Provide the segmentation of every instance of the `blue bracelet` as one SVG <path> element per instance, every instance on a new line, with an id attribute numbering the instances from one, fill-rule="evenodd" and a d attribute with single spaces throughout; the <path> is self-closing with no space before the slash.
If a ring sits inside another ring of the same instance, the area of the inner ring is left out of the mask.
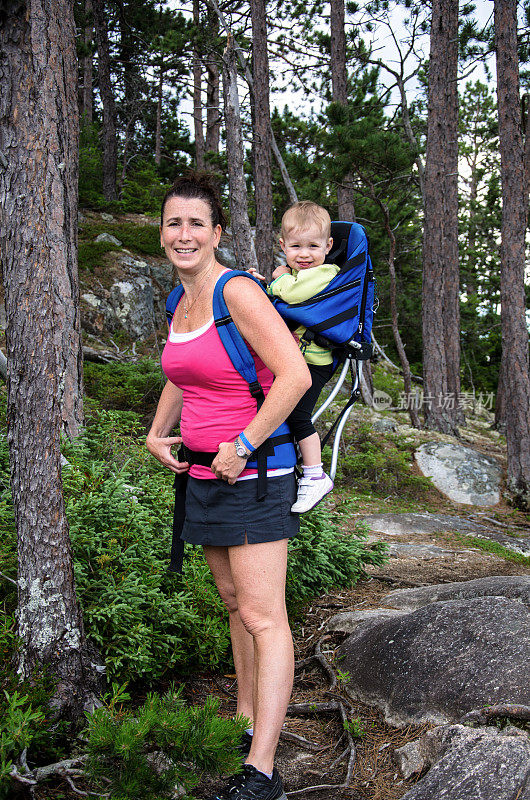
<path id="1" fill-rule="evenodd" d="M 241 441 L 250 452 L 250 453 L 254 452 L 256 448 L 252 446 L 246 437 L 243 433 L 239 433 L 239 438 Z"/>

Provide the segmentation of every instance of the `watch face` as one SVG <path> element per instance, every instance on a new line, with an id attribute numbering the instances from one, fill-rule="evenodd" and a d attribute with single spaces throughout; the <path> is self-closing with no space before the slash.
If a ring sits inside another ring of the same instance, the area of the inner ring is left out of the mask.
<path id="1" fill-rule="evenodd" d="M 235 447 L 237 455 L 241 457 L 245 457 L 246 459 L 247 454 L 245 449 L 242 444 L 237 441 L 235 443 Z"/>

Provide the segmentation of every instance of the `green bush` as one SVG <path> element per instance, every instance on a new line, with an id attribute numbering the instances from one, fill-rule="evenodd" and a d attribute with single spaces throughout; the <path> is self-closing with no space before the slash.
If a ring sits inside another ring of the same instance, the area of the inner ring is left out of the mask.
<path id="1" fill-rule="evenodd" d="M 392 403 L 395 407 L 399 406 L 404 384 L 402 376 L 376 365 L 372 371 L 374 388 L 386 392 L 392 399 Z"/>
<path id="2" fill-rule="evenodd" d="M 360 423 L 351 429 L 345 451 L 338 461 L 337 479 L 340 483 L 355 487 L 358 492 L 384 496 L 393 495 L 403 498 L 416 499 L 432 491 L 432 483 L 426 478 L 414 475 L 411 470 L 412 449 L 410 445 L 404 445 L 402 437 L 377 434 L 369 423 Z M 325 448 L 324 457 L 325 464 L 329 457 L 329 448 Z"/>
<path id="3" fill-rule="evenodd" d="M 219 703 L 210 696 L 203 707 L 188 706 L 179 692 L 171 688 L 165 695 L 149 694 L 144 704 L 134 711 L 125 709 L 120 701 L 130 699 L 118 691 L 118 703 L 114 697 L 90 716 L 87 730 L 89 757 L 86 767 L 87 772 L 103 791 L 120 800 L 160 800 L 164 797 L 172 797 L 175 785 L 179 784 L 189 791 L 199 782 L 202 773 L 223 772 L 235 773 L 241 766 L 241 758 L 236 747 L 249 720 L 240 717 L 235 720 L 221 718 L 217 714 Z"/>
<path id="4" fill-rule="evenodd" d="M 45 718 L 44 712 L 38 709 L 34 710 L 26 694 L 21 696 L 17 690 L 10 694 L 4 690 L 4 701 L 0 721 L 0 798 L 9 796 L 11 780 L 9 776 L 14 762 L 23 750 L 29 748 L 40 729 Z"/>
<path id="5" fill-rule="evenodd" d="M 85 118 L 81 123 L 80 132 L 79 163 L 79 202 L 81 206 L 98 209 L 106 207 L 102 189 L 103 173 L 102 153 L 99 141 L 99 133 L 97 125 L 88 123 Z"/>
<path id="6" fill-rule="evenodd" d="M 91 249 L 95 244 L 94 240 L 100 233 L 109 233 L 118 239 L 124 247 L 137 253 L 155 257 L 160 256 L 161 252 L 160 243 L 160 236 L 158 226 L 149 224 L 141 225 L 124 222 L 120 223 L 90 222 L 84 222 L 82 229 L 82 243 L 89 245 Z M 116 246 L 110 245 L 110 249 L 117 250 Z"/>
<path id="7" fill-rule="evenodd" d="M 123 363 L 101 364 L 90 362 L 84 362 L 84 387 L 87 394 L 92 398 L 98 401 L 104 408 L 125 409 L 134 409 L 141 411 L 158 400 L 165 380 L 161 371 L 159 361 L 147 358 L 143 358 L 133 363 Z"/>
<path id="8" fill-rule="evenodd" d="M 200 549 L 187 546 L 183 576 L 166 573 L 170 547 L 173 495 L 171 475 L 147 452 L 138 415 L 131 411 L 94 411 L 85 430 L 75 443 L 64 442 L 63 451 L 70 464 L 63 469 L 64 494 L 73 548 L 76 585 L 88 633 L 102 652 L 109 680 L 153 682 L 176 671 L 182 674 L 198 669 L 209 669 L 229 664 L 229 636 L 227 614 Z M 303 517 L 300 535 L 290 545 L 287 594 L 290 609 L 332 588 L 349 586 L 363 574 L 363 565 L 382 563 L 382 546 L 367 547 L 358 536 L 344 535 L 334 527 L 329 512 L 317 509 Z M 15 536 L 10 507 L 4 495 L 0 508 L 9 529 L 1 547 L 8 556 L 14 573 Z"/>
<path id="9" fill-rule="evenodd" d="M 320 596 L 333 588 L 339 587 L 344 588 L 352 586 L 358 579 L 366 575 L 364 569 L 366 565 L 381 565 L 386 559 L 386 544 L 378 543 L 369 546 L 362 540 L 367 537 L 362 528 L 356 527 L 353 533 L 344 534 L 336 527 L 335 520 L 330 512 L 321 507 L 317 507 L 302 517 L 300 535 L 290 542 L 287 576 L 287 598 L 289 605 L 294 607 L 316 596 Z"/>
<path id="10" fill-rule="evenodd" d="M 169 186 L 161 183 L 155 166 L 147 162 L 142 162 L 135 166 L 134 171 L 127 175 L 123 187 L 121 198 L 121 202 L 124 210 L 133 213 L 150 213 L 159 214 L 162 200 Z"/>
<path id="11" fill-rule="evenodd" d="M 108 252 L 115 251 L 119 248 L 108 242 L 80 241 L 78 249 L 78 262 L 79 270 L 86 271 L 93 273 L 96 267 L 102 266 L 103 262 L 103 256 Z"/>

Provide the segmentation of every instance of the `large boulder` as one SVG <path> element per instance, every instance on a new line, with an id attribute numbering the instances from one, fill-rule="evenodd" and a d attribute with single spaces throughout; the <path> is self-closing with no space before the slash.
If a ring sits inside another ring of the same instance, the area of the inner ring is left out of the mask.
<path id="1" fill-rule="evenodd" d="M 530 705 L 530 610 L 521 600 L 492 596 L 433 603 L 401 616 L 366 619 L 358 625 L 340 648 L 341 670 L 350 674 L 347 691 L 354 697 L 381 709 L 389 723 L 399 726 L 429 722 L 439 724 L 457 721 L 467 712 L 491 703 L 506 702 Z"/>
<path id="2" fill-rule="evenodd" d="M 463 446 L 447 442 L 436 442 L 423 443 L 415 452 L 415 458 L 421 472 L 432 480 L 437 489 L 452 500 L 459 503 L 482 506 L 491 506 L 499 503 L 500 495 L 501 467 L 495 459 Z"/>
<path id="3" fill-rule="evenodd" d="M 395 758 L 405 779 L 431 765 L 429 771 L 412 789 L 405 794 L 402 800 L 528 800 L 530 796 L 530 740 L 524 732 L 512 726 L 503 732 L 491 727 L 473 729 L 459 725 L 439 727 L 427 732 L 421 739 L 414 741 L 395 751 Z"/>
<path id="4" fill-rule="evenodd" d="M 530 606 L 530 576 L 494 576 L 467 581 L 444 584 L 437 584 L 411 589 L 405 589 L 395 590 L 384 596 L 381 602 L 386 606 L 403 610 L 412 611 L 435 602 L 450 600 L 460 600 L 479 597 L 489 597 L 494 596 L 520 600 Z"/>

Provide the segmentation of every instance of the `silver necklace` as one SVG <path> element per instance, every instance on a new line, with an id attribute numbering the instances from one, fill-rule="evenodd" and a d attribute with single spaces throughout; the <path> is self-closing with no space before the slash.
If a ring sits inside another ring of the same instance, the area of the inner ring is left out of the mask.
<path id="1" fill-rule="evenodd" d="M 185 312 L 184 319 L 188 319 L 188 314 L 191 309 L 199 297 L 209 278 L 211 273 L 213 270 L 213 266 L 212 266 L 206 276 L 197 294 L 188 307 L 184 299 L 187 297 L 184 289 L 183 304 L 184 310 Z"/>

